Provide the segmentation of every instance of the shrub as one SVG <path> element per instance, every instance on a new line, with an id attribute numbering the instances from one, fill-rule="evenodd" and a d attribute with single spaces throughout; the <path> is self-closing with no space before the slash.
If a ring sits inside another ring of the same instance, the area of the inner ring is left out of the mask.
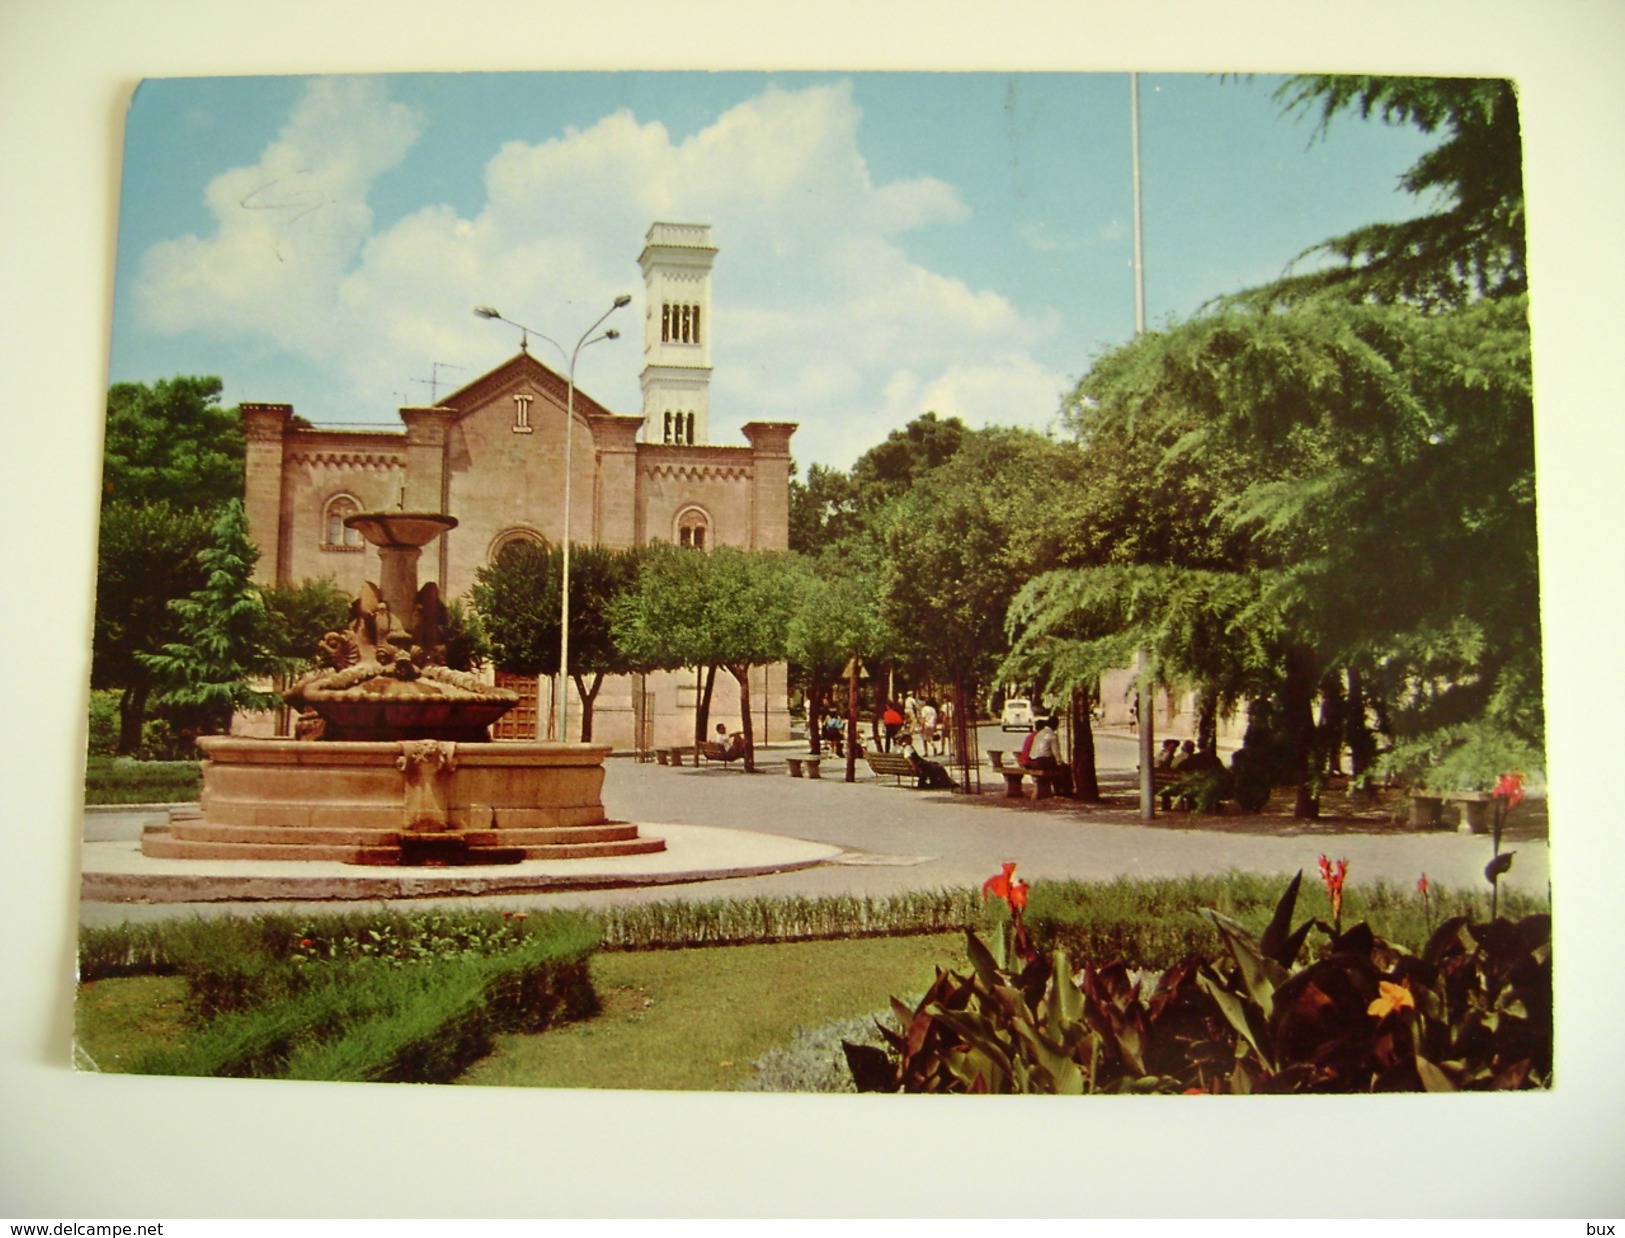
<path id="1" fill-rule="evenodd" d="M 136 927 L 133 931 L 88 930 L 82 935 L 81 975 L 87 979 L 136 971 L 176 970 L 187 978 L 198 1032 L 183 1047 L 150 1055 L 131 1064 L 140 1073 L 430 1082 L 448 1080 L 489 1051 L 495 1035 L 510 1030 L 534 1031 L 597 1009 L 586 965 L 598 935 L 587 919 L 562 912 L 529 916 L 487 912 L 455 914 L 384 913 L 340 916 L 317 922 L 285 915 Z"/>
<path id="2" fill-rule="evenodd" d="M 90 756 L 86 762 L 85 801 L 89 804 L 135 804 L 197 801 L 201 790 L 201 765 L 197 760 L 149 761 L 118 757 Z"/>

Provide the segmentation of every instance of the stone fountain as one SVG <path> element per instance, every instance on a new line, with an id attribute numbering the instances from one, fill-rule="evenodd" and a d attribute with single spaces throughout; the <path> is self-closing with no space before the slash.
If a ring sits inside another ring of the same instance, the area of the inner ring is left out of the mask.
<path id="1" fill-rule="evenodd" d="M 352 604 L 348 629 L 326 634 L 320 648 L 327 666 L 298 681 L 283 699 L 299 712 L 295 740 L 204 736 L 203 791 L 199 808 L 172 812 L 168 829 L 146 834 L 142 852 L 158 858 L 335 860 L 365 865 L 469 865 L 642 854 L 664 850 L 664 840 L 640 838 L 636 824 L 607 821 L 600 799 L 608 745 L 490 741 L 489 726 L 518 701 L 517 694 L 444 666 L 441 632 L 448 616 L 434 584 L 417 587 L 417 564 L 423 548 L 458 522 L 444 513 L 364 512 L 347 519 L 381 556 L 380 585 L 366 584 Z"/>

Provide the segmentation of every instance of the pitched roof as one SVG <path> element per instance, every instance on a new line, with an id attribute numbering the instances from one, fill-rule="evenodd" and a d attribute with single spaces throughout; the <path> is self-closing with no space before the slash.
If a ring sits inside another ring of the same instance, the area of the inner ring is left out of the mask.
<path id="1" fill-rule="evenodd" d="M 561 405 L 567 402 L 569 385 L 567 380 L 540 362 L 526 350 L 437 402 L 438 406 L 452 409 L 463 415 L 484 404 L 503 388 L 522 378 L 527 378 L 538 387 L 555 396 Z M 582 390 L 579 384 L 575 390 L 575 409 L 587 416 L 616 416 Z"/>

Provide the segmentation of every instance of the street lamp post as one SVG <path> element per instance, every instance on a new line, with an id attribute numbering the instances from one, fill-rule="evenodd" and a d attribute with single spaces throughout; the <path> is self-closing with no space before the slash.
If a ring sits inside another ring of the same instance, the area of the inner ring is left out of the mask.
<path id="1" fill-rule="evenodd" d="M 570 596 L 572 477 L 573 469 L 573 414 L 576 362 L 583 348 L 592 343 L 619 338 L 619 332 L 611 328 L 594 337 L 595 332 L 612 313 L 630 303 L 631 296 L 622 294 L 580 337 L 572 351 L 568 352 L 555 340 L 541 332 L 505 317 L 491 306 L 478 306 L 473 311 L 477 316 L 506 323 L 522 331 L 522 350 L 528 351 L 528 338 L 533 335 L 552 345 L 567 364 L 567 414 L 564 458 L 563 541 L 561 591 L 560 683 L 557 694 L 558 712 L 558 734 L 560 742 L 568 742 L 569 644 L 569 606 Z"/>

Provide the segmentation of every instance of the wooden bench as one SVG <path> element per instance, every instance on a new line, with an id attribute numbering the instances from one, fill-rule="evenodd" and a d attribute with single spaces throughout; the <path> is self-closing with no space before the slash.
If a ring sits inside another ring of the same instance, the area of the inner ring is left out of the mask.
<path id="1" fill-rule="evenodd" d="M 892 776 L 897 780 L 897 785 L 901 786 L 904 778 L 913 780 L 912 785 L 918 785 L 918 774 L 906 756 L 889 753 L 872 753 L 864 757 L 873 774 L 877 777 Z"/>
<path id="2" fill-rule="evenodd" d="M 700 754 L 706 763 L 720 763 L 726 768 L 735 760 L 739 759 L 741 754 L 730 752 L 726 745 L 713 742 L 705 742 L 700 749 Z"/>

